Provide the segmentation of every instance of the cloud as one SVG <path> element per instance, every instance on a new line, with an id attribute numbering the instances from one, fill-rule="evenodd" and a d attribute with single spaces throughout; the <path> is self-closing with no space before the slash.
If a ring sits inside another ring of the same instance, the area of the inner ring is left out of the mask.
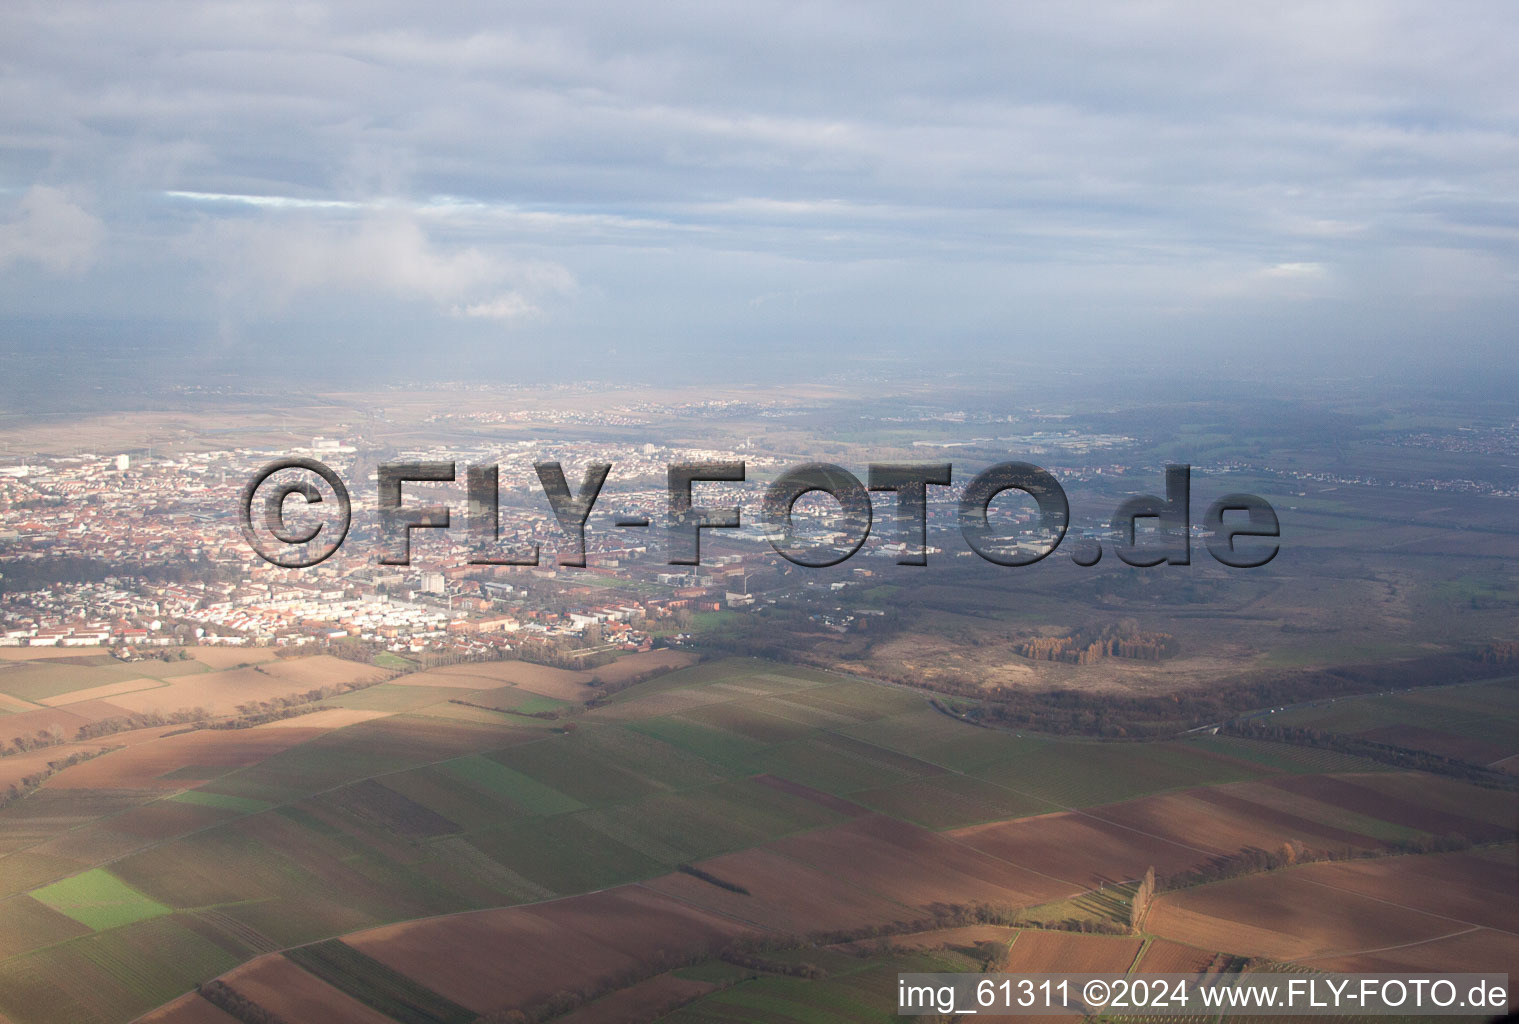
<path id="1" fill-rule="evenodd" d="M 490 301 L 453 307 L 453 315 L 477 319 L 512 320 L 537 314 L 541 310 L 519 293 L 508 293 Z"/>
<path id="2" fill-rule="evenodd" d="M 324 199 L 308 199 L 296 197 L 209 193 L 181 190 L 166 190 L 164 194 L 170 198 L 209 203 L 244 204 L 250 206 L 277 209 L 317 209 L 350 210 L 363 208 L 363 204 L 350 200 Z"/>
<path id="3" fill-rule="evenodd" d="M 105 233 L 102 223 L 60 189 L 36 184 L 23 194 L 10 221 L 0 225 L 0 270 L 22 263 L 32 263 L 56 274 L 79 274 L 94 264 Z"/>
<path id="4" fill-rule="evenodd" d="M 1016 352 L 1013 336 L 1132 345 L 1148 314 L 1166 311 L 1157 344 L 1213 343 L 1249 297 L 1251 324 L 1271 326 L 1273 310 L 1287 310 L 1294 334 L 1323 352 L 1344 344 L 1345 324 L 1391 324 L 1412 352 L 1419 310 L 1468 306 L 1477 329 L 1496 337 L 1518 310 L 1519 244 L 1519 6 L 1482 4 L 1453 19 L 1438 5 L 1285 0 L 1265 12 L 1236 5 L 1100 2 L 1074 9 L 968 0 L 949 13 L 917 4 L 784 0 L 768 6 L 484 3 L 437 6 L 248 0 L 181 11 L 162 0 L 0 5 L 0 183 L 79 182 L 112 240 L 80 289 L 0 289 L 0 305 L 28 314 L 205 315 L 207 290 L 242 316 L 307 317 L 317 338 L 356 304 L 383 297 L 419 315 L 391 329 L 463 337 L 511 323 L 519 338 L 574 329 L 586 338 L 681 338 L 712 351 L 788 335 L 843 355 L 885 346 L 930 353 L 929 338 L 981 337 L 984 352 Z M 0 261 L 38 263 L 27 251 L 80 233 L 31 228 L 21 246 L 9 228 Z M 88 267 L 60 243 L 52 266 Z M 1427 268 L 1412 289 L 1402 267 Z M 210 262 L 218 288 L 194 271 Z"/>
<path id="5" fill-rule="evenodd" d="M 222 267 L 221 290 L 247 314 L 280 310 L 302 297 L 339 295 L 385 298 L 428 303 L 441 312 L 471 318 L 513 320 L 537 312 L 540 300 L 569 294 L 576 286 L 575 277 L 561 265 L 547 261 L 513 259 L 477 246 L 435 241 L 409 214 L 370 211 L 355 221 L 335 221 L 279 216 L 216 223 L 197 236 L 197 246 Z"/>
<path id="6" fill-rule="evenodd" d="M 1319 278 L 1324 275 L 1325 269 L 1322 264 L 1311 262 L 1286 262 L 1273 265 L 1261 271 L 1262 277 L 1291 280 L 1299 280 Z"/>

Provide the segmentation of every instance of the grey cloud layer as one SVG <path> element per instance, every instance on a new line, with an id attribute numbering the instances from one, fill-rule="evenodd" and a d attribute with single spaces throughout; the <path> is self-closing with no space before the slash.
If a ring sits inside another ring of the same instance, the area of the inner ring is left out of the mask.
<path id="1" fill-rule="evenodd" d="M 775 333 L 1010 339 L 1209 336 L 1240 310 L 1354 344 L 1427 328 L 1422 316 L 1451 318 L 1480 350 L 1519 290 L 1519 8 L 1503 4 L 1055 5 L 707 4 L 624 5 L 172 4 L 148 1 L 106 4 L 14 3 L 1 8 L 0 171 L 0 288 L 37 316 L 87 300 L 104 313 L 155 316 L 143 289 L 109 285 L 134 273 L 160 274 L 171 305 L 225 321 L 330 313 L 361 295 L 429 310 L 439 323 L 475 319 L 549 335 L 758 339 Z M 78 212 L 64 236 L 104 235 L 41 257 L 34 227 L 64 208 Z M 36 286 L 60 272 L 100 277 L 100 287 Z"/>

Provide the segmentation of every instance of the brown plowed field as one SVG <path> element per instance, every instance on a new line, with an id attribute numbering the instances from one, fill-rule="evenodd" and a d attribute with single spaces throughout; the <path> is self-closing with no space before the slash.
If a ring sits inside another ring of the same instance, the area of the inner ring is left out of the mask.
<path id="1" fill-rule="evenodd" d="M 1012 945 L 1005 970 L 1010 973 L 1041 972 L 1060 972 L 1125 973 L 1133 963 L 1142 943 L 1139 937 L 1093 935 L 1060 931 L 1023 930 Z"/>
<path id="2" fill-rule="evenodd" d="M 0 757 L 0 792 L 4 792 L 13 785 L 19 788 L 27 776 L 49 771 L 49 763 L 64 759 L 76 753 L 90 754 L 117 745 L 106 740 L 68 743 Z"/>
<path id="3" fill-rule="evenodd" d="M 161 840 L 182 835 L 226 820 L 232 815 L 226 810 L 171 800 L 156 800 L 150 803 L 135 807 L 110 818 L 108 826 L 112 831 L 149 840 Z"/>
<path id="4" fill-rule="evenodd" d="M 81 660 L 103 655 L 104 651 L 101 647 L 85 648 L 72 647 L 22 646 L 0 646 L 0 661 L 24 661 L 66 659 Z"/>
<path id="5" fill-rule="evenodd" d="M 452 1000 L 480 1013 L 507 1007 L 533 1006 L 563 989 L 576 989 L 645 962 L 660 950 L 678 955 L 718 946 L 744 930 L 742 926 L 641 887 L 630 886 L 542 904 L 464 914 L 381 927 L 344 937 L 347 943 Z"/>
<path id="6" fill-rule="evenodd" d="M 826 874 L 875 891 L 912 907 L 928 908 L 936 904 L 987 903 L 1017 906 L 1039 903 L 1069 895 L 1077 888 L 1032 872 L 946 836 L 874 814 L 834 828 L 821 829 L 775 842 L 770 848 L 787 857 L 811 865 Z"/>
<path id="7" fill-rule="evenodd" d="M 181 775 L 173 779 L 162 779 L 165 774 L 191 766 L 228 770 L 257 763 L 276 753 L 312 739 L 315 734 L 312 729 L 281 725 L 268 728 L 232 730 L 202 730 L 140 742 L 67 769 L 48 782 L 49 787 L 84 789 L 157 788 L 172 790 L 188 788 L 200 780 Z M 96 746 L 115 746 L 117 737 L 112 736 L 91 742 Z M 221 773 L 213 770 L 206 773 L 207 779 Z"/>
<path id="8" fill-rule="evenodd" d="M 389 674 L 380 669 L 324 655 L 305 658 L 273 661 L 260 666 L 174 677 L 164 686 L 111 698 L 109 703 L 127 712 L 154 712 L 169 713 L 183 709 L 203 708 L 215 715 L 234 713 L 239 705 L 302 693 L 325 686 L 380 680 Z"/>
<path id="9" fill-rule="evenodd" d="M 1214 952 L 1163 939 L 1154 939 L 1146 949 L 1136 973 L 1147 974 L 1173 973 L 1182 974 L 1206 972 L 1218 955 Z"/>
<path id="10" fill-rule="evenodd" d="M 623 655 L 610 664 L 596 668 L 589 673 L 609 683 L 621 682 L 629 678 L 648 673 L 673 671 L 696 663 L 699 659 L 695 654 L 668 649 L 636 652 Z"/>
<path id="11" fill-rule="evenodd" d="M 130 748 L 142 744 L 158 742 L 166 733 L 176 730 L 171 726 L 155 726 L 147 728 L 125 731 L 87 740 L 72 741 L 0 758 L 0 790 L 13 783 L 19 783 L 24 776 L 46 769 L 49 762 L 62 760 L 76 753 L 94 754 L 102 750 L 117 751 L 117 748 Z M 66 780 L 91 763 L 93 759 L 66 769 L 47 781 L 47 786 L 70 786 Z M 97 775 L 95 785 L 88 788 L 141 788 L 130 782 L 101 784 Z M 14 717 L 0 719 L 0 725 L 14 724 Z"/>
<path id="12" fill-rule="evenodd" d="M 1492 928 L 1519 932 L 1519 871 L 1514 863 L 1466 852 L 1423 856 L 1404 856 L 1364 861 L 1352 861 L 1307 865 L 1298 870 L 1314 881 L 1374 898 L 1388 900 L 1421 911 Z M 1511 854 L 1516 848 L 1508 845 Z"/>
<path id="13" fill-rule="evenodd" d="M 596 1001 L 555 1020 L 556 1024 L 627 1024 L 632 1021 L 653 1021 L 674 1009 L 714 989 L 713 984 L 680 978 L 666 974 L 640 982 Z"/>
<path id="14" fill-rule="evenodd" d="M 1150 932 L 1188 944 L 1227 952 L 1293 960 L 1430 940 L 1462 929 L 1466 924 L 1314 882 L 1308 872 L 1323 865 L 1310 865 L 1303 868 L 1236 879 L 1162 894 L 1157 898 L 1145 925 Z"/>
<path id="15" fill-rule="evenodd" d="M 1436 834 L 1459 833 L 1473 839 L 1508 837 L 1516 827 L 1513 794 L 1502 790 L 1490 790 L 1423 773 L 1393 773 L 1389 772 L 1331 776 L 1287 776 L 1270 780 L 1268 784 L 1289 792 L 1408 828 Z"/>
<path id="16" fill-rule="evenodd" d="M 141 1024 L 239 1024 L 238 1020 L 192 992 L 152 1012 L 141 1019 Z"/>
<path id="17" fill-rule="evenodd" d="M 385 711 L 338 707 L 328 707 L 292 718 L 273 721 L 250 727 L 255 731 L 285 728 L 324 731 L 328 731 L 379 718 L 387 717 L 391 713 Z"/>
<path id="18" fill-rule="evenodd" d="M 1410 724 L 1383 727 L 1357 733 L 1359 738 L 1411 748 L 1430 751 L 1443 756 L 1484 764 L 1513 753 L 1513 745 L 1503 745 Z"/>
<path id="19" fill-rule="evenodd" d="M 1162 876 L 1209 861 L 1214 851 L 1194 849 L 1171 840 L 1149 836 L 1079 812 L 1062 812 L 1027 819 L 973 826 L 948 833 L 961 842 L 1025 868 L 1069 883 L 1064 896 L 1071 892 L 1141 877 L 1150 865 Z"/>
<path id="20" fill-rule="evenodd" d="M 1248 846 L 1273 850 L 1293 838 L 1314 849 L 1374 848 L 1381 845 L 1376 839 L 1345 829 L 1323 824 L 1249 798 L 1248 793 L 1235 793 L 1230 786 L 1147 797 L 1130 802 L 1089 809 L 1090 815 L 1184 844 L 1230 854 Z"/>
<path id="21" fill-rule="evenodd" d="M 674 873 L 642 883 L 647 887 L 766 929 L 796 936 L 817 931 L 842 931 L 872 924 L 914 919 L 916 911 L 877 893 L 861 889 L 845 878 L 819 871 L 763 847 L 702 861 L 698 866 L 722 879 L 748 888 L 750 896 L 732 892 L 683 873 Z"/>
<path id="22" fill-rule="evenodd" d="M 99 719 L 81 713 L 79 708 L 60 708 L 38 707 L 37 709 L 0 717 L 0 735 L 8 746 L 15 737 L 34 738 L 38 732 L 55 731 L 63 737 L 74 737 L 80 726 Z M 121 713 L 117 712 L 115 717 L 121 717 Z"/>
<path id="23" fill-rule="evenodd" d="M 333 1024 L 395 1024 L 392 1020 L 300 968 L 280 954 L 270 954 L 254 960 L 224 975 L 221 980 L 240 994 L 289 1022 L 321 1022 Z"/>
<path id="24" fill-rule="evenodd" d="M 244 664 L 262 664 L 278 658 L 278 650 L 272 648 L 225 647 L 204 646 L 188 649 L 192 658 L 215 670 L 225 670 Z"/>
<path id="25" fill-rule="evenodd" d="M 1303 961 L 1318 970 L 1375 973 L 1422 972 L 1501 972 L 1509 974 L 1511 981 L 1519 972 L 1519 935 L 1487 929 L 1475 929 L 1432 941 L 1369 952 Z"/>

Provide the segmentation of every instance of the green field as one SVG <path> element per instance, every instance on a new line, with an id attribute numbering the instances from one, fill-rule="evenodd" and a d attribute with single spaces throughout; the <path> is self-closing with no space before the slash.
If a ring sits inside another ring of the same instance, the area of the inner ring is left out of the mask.
<path id="1" fill-rule="evenodd" d="M 1026 795 L 1062 806 L 1083 807 L 1131 799 L 1167 790 L 1240 781 L 1258 777 L 1263 771 L 1245 764 L 1214 758 L 1186 743 L 1105 743 L 1070 741 L 1049 744 L 1023 751 L 1019 756 L 980 767 L 970 774 Z"/>
<path id="2" fill-rule="evenodd" d="M 851 794 L 851 799 L 887 815 L 932 829 L 944 829 L 991 821 L 1031 816 L 1060 810 L 1056 805 L 1038 797 L 1028 796 L 977 778 L 961 775 L 945 775 Z"/>
<path id="3" fill-rule="evenodd" d="M 1266 742 L 1230 736 L 1207 736 L 1189 740 L 1189 745 L 1197 749 L 1256 764 L 1268 769 L 1291 773 L 1316 773 L 1378 771 L 1387 770 L 1387 766 L 1379 762 L 1331 750 Z"/>
<path id="4" fill-rule="evenodd" d="M 804 739 L 814 734 L 811 727 L 790 717 L 776 715 L 755 699 L 711 703 L 681 713 L 675 718 L 715 728 L 722 735 L 735 737 L 735 747 L 742 749 L 744 739 L 755 741 L 757 745 L 752 750 L 787 741 Z M 726 758 L 733 752 L 723 747 L 719 752 L 719 757 Z M 651 721 L 670 721 L 669 717 Z"/>
<path id="5" fill-rule="evenodd" d="M 569 815 L 523 823 L 471 837 L 470 842 L 484 853 L 553 893 L 561 895 L 600 889 L 665 873 L 674 865 L 615 836 L 579 815 Z"/>
<path id="6" fill-rule="evenodd" d="M 179 802 L 228 810 L 247 814 L 266 810 L 273 805 L 265 801 L 196 790 L 190 790 L 174 795 L 171 799 Z"/>
<path id="7" fill-rule="evenodd" d="M 526 814 L 537 815 L 551 815 L 581 809 L 585 804 L 529 776 L 514 770 L 491 758 L 472 755 L 449 762 L 443 768 L 470 786 L 500 797 Z"/>
<path id="8" fill-rule="evenodd" d="M 34 899 L 97 931 L 101 931 L 170 913 L 170 908 L 150 898 L 108 871 L 101 869 L 94 869 L 34 890 L 31 895 Z"/>
<path id="9" fill-rule="evenodd" d="M 1484 764 L 1519 753 L 1519 680 L 1505 679 L 1482 683 L 1343 699 L 1284 711 L 1270 717 L 1270 724 L 1334 732 L 1414 748 Z"/>
<path id="10" fill-rule="evenodd" d="M 520 692 L 521 700 L 503 707 L 525 714 L 536 714 L 546 712 L 558 711 L 575 706 L 569 702 L 525 692 Z"/>
<path id="11" fill-rule="evenodd" d="M 842 736 L 822 736 L 784 744 L 770 749 L 750 759 L 750 772 L 774 774 L 826 792 L 842 795 L 942 773 L 936 766 Z"/>
<path id="12" fill-rule="evenodd" d="M 764 743 L 738 733 L 694 721 L 695 715 L 677 715 L 639 720 L 627 725 L 628 730 L 659 740 L 690 752 L 716 766 L 736 769 L 764 748 Z"/>

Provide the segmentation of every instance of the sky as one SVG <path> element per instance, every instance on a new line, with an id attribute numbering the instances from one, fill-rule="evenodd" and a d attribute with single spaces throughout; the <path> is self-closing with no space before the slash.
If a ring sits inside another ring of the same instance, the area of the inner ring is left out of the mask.
<path id="1" fill-rule="evenodd" d="M 11 0 L 0 6 L 0 339 L 11 348 L 178 346 L 214 365 L 482 373 L 527 378 L 825 372 L 933 372 L 948 365 L 1222 367 L 1242 375 L 1454 367 L 1513 374 L 1519 291 L 1519 6 L 1505 3 L 1050 4 L 958 3 L 456 4 Z"/>

